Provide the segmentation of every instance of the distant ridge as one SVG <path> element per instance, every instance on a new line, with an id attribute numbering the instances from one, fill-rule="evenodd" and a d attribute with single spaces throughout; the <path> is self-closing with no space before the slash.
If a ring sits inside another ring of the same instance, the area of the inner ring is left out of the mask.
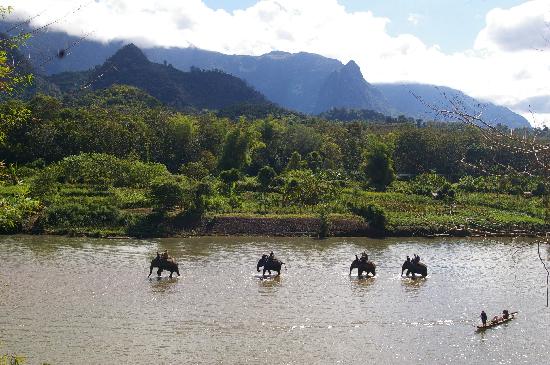
<path id="1" fill-rule="evenodd" d="M 123 47 L 92 72 L 88 81 L 92 90 L 104 89 L 116 84 L 130 85 L 141 89 L 166 104 L 179 109 L 190 107 L 202 109 L 222 109 L 239 103 L 264 104 L 268 101 L 261 94 L 250 87 L 243 80 L 220 71 L 204 71 L 195 68 L 189 72 L 180 71 L 167 64 L 157 64 L 149 61 L 143 52 L 132 43 Z"/>
<path id="2" fill-rule="evenodd" d="M 440 89 L 464 99 L 464 103 L 473 112 L 478 113 L 482 107 L 484 118 L 493 124 L 499 123 L 514 128 L 530 126 L 526 119 L 506 108 L 474 99 L 457 90 L 449 88 L 437 88 L 431 85 L 409 84 L 369 84 L 351 63 L 347 69 L 340 61 L 315 54 L 302 52 L 298 53 L 273 52 L 259 56 L 229 55 L 194 48 L 150 48 L 142 51 L 153 62 L 172 64 L 174 69 L 189 71 L 193 66 L 206 70 L 221 70 L 244 80 L 271 101 L 287 109 L 309 114 L 315 114 L 335 108 L 358 109 L 368 109 L 378 113 L 389 114 L 394 117 L 402 114 L 408 117 L 430 120 L 434 118 L 440 120 L 441 116 L 436 115 L 411 95 L 410 90 L 414 90 L 428 105 L 442 105 Z M 37 72 L 49 75 L 66 71 L 86 71 L 103 62 L 122 46 L 122 42 L 118 41 L 105 44 L 84 39 L 61 60 L 55 57 L 58 50 L 80 39 L 61 32 L 46 32 L 28 40 L 23 52 L 35 67 L 41 65 Z M 163 95 L 162 100 L 179 105 L 178 101 L 169 99 L 169 95 Z M 53 56 L 53 61 L 40 65 L 43 58 Z M 65 75 L 65 87 L 72 81 L 70 75 Z M 223 105 L 222 100 L 218 99 L 215 105 Z M 184 92 L 179 88 L 174 88 L 174 92 Z M 1 23 L 7 29 L 10 23 Z M 200 105 L 212 105 L 201 101 Z M 331 89 L 334 85 L 339 91 Z M 153 90 L 161 94 L 161 90 Z M 192 101 L 185 99 L 187 104 Z"/>
<path id="3" fill-rule="evenodd" d="M 419 99 L 437 109 L 450 109 L 449 100 L 458 103 L 463 112 L 473 115 L 481 114 L 482 119 L 486 122 L 492 125 L 500 124 L 505 125 L 511 128 L 519 128 L 530 127 L 529 122 L 523 117 L 513 112 L 508 108 L 481 101 L 473 98 L 458 90 L 447 87 L 412 83 L 401 83 L 397 84 L 374 84 L 377 88 L 392 105 L 399 108 L 400 113 L 413 118 L 419 118 L 425 120 L 441 120 L 443 117 L 422 103 Z"/>

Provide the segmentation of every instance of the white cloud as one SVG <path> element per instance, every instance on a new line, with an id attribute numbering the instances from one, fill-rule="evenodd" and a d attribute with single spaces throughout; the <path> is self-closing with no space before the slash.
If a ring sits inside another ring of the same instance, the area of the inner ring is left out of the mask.
<path id="1" fill-rule="evenodd" d="M 444 85 L 460 89 L 473 96 L 515 108 L 519 112 L 526 112 L 518 107 L 525 100 L 550 94 L 550 49 L 542 52 L 533 48 L 548 47 L 550 41 L 533 42 L 539 35 L 532 29 L 542 29 L 540 35 L 545 36 L 544 21 L 548 21 L 549 11 L 544 12 L 549 0 L 533 0 L 507 10 L 493 9 L 487 16 L 487 25 L 480 33 L 472 50 L 450 54 L 443 53 L 437 45 L 430 46 L 410 34 L 390 36 L 386 29 L 389 19 L 377 16 L 370 12 L 348 12 L 335 0 L 262 0 L 247 9 L 230 12 L 210 9 L 200 0 L 173 1 L 169 0 L 98 0 L 91 2 L 81 10 L 65 17 L 52 27 L 78 35 L 94 30 L 93 38 L 103 41 L 119 39 L 136 42 L 139 46 L 191 46 L 231 54 L 259 55 L 274 50 L 293 52 L 305 51 L 339 59 L 344 63 L 352 59 L 358 62 L 368 82 L 390 82 L 409 81 Z M 77 7 L 74 0 L 13 0 L 4 2 L 14 6 L 17 12 L 26 16 L 35 15 L 44 9 L 48 9 L 32 25 L 39 26 L 66 14 Z"/>
<path id="2" fill-rule="evenodd" d="M 503 9 L 497 8 L 490 11 L 486 17 L 486 26 L 479 34 L 475 43 L 476 48 L 483 48 L 498 49 L 506 51 L 514 51 L 542 49 L 550 49 L 550 2 L 547 0 L 533 0 L 509 9 Z"/>
<path id="3" fill-rule="evenodd" d="M 412 13 L 408 15 L 407 21 L 416 26 L 419 24 L 423 17 L 422 15 L 416 13 Z"/>

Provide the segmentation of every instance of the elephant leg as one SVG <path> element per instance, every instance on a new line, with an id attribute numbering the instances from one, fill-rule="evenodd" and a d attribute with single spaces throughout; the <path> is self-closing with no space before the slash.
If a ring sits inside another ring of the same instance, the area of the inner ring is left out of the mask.
<path id="1" fill-rule="evenodd" d="M 358 269 L 358 277 L 361 277 L 363 272 L 362 270 Z"/>
<path id="2" fill-rule="evenodd" d="M 173 273 L 171 270 L 170 273 L 169 278 L 172 278 Z"/>
<path id="3" fill-rule="evenodd" d="M 149 278 L 151 276 L 153 268 L 153 266 L 150 267 L 150 272 L 148 276 Z"/>
<path id="4" fill-rule="evenodd" d="M 157 276 L 160 277 L 163 270 L 164 269 L 159 268 L 157 271 Z"/>

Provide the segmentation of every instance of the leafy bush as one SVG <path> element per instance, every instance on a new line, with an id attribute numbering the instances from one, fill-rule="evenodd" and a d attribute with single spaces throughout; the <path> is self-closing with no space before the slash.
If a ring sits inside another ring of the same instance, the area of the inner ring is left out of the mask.
<path id="1" fill-rule="evenodd" d="M 412 193 L 420 195 L 430 195 L 442 189 L 445 185 L 450 183 L 443 176 L 433 173 L 425 173 L 418 176 L 412 180 L 410 184 Z"/>
<path id="2" fill-rule="evenodd" d="M 441 200 L 443 200 L 447 202 L 453 201 L 455 198 L 456 193 L 451 184 L 447 182 L 441 188 L 437 190 L 435 198 Z"/>
<path id="3" fill-rule="evenodd" d="M 74 183 L 81 183 L 106 186 L 143 188 L 151 184 L 153 180 L 163 177 L 171 176 L 164 165 L 156 163 L 146 163 L 136 160 L 124 160 L 108 154 L 94 153 L 87 153 L 67 157 L 59 163 L 60 169 L 60 178 L 63 182 Z"/>
<path id="4" fill-rule="evenodd" d="M 190 203 L 187 200 L 187 189 L 179 182 L 174 179 L 161 179 L 152 183 L 149 192 L 150 199 L 154 207 L 160 211 L 166 211 L 179 206 Z"/>
<path id="5" fill-rule="evenodd" d="M 47 167 L 42 170 L 31 180 L 30 189 L 30 195 L 37 197 L 42 198 L 46 196 L 51 195 L 58 191 L 59 185 L 58 181 L 61 173 L 60 169 L 58 165 L 52 165 Z"/>
<path id="6" fill-rule="evenodd" d="M 68 228 L 79 227 L 87 227 L 96 226 L 94 227 L 125 225 L 125 218 L 121 211 L 116 207 L 101 201 L 88 200 L 84 199 L 80 201 L 56 201 L 46 208 L 46 217 L 45 222 L 47 226 Z"/>
<path id="7" fill-rule="evenodd" d="M 147 207 L 151 205 L 149 201 L 145 189 L 119 188 L 112 188 L 108 190 L 112 195 L 114 204 L 122 208 L 134 208 Z"/>
<path id="8" fill-rule="evenodd" d="M 17 196 L 9 196 L 0 198 L 0 233 L 4 234 L 9 233 L 16 233 L 20 231 L 26 218 L 31 215 L 38 212 L 40 209 L 40 203 L 22 195 Z"/>
<path id="9" fill-rule="evenodd" d="M 185 176 L 192 178 L 196 180 L 200 180 L 204 178 L 210 174 L 210 172 L 208 169 L 202 162 L 198 161 L 199 162 L 190 162 L 185 164 L 180 167 L 179 172 Z"/>
<path id="10" fill-rule="evenodd" d="M 349 206 L 350 211 L 366 220 L 369 224 L 371 228 L 381 231 L 384 231 L 387 223 L 386 213 L 383 208 L 375 204 L 367 204 L 363 202 L 357 202 L 355 203 L 351 203 Z"/>

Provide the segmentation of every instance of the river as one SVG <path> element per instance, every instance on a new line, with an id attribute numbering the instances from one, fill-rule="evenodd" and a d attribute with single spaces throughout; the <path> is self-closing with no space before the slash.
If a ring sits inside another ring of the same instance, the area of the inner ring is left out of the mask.
<path id="1" fill-rule="evenodd" d="M 0 236 L 0 353 L 15 353 L 25 356 L 28 364 L 223 364 L 271 363 L 284 364 L 351 364 L 356 362 L 444 364 L 547 364 L 550 357 L 550 309 L 546 308 L 546 274 L 538 258 L 536 245 L 524 240 L 500 239 L 395 239 L 336 238 L 324 240 L 303 238 L 215 237 L 140 240 L 126 239 L 112 240 L 43 236 Z M 181 278 L 148 279 L 149 263 L 157 251 L 166 249 L 179 261 Z M 255 268 L 261 253 L 272 251 L 288 265 L 279 278 L 260 279 Z M 482 308 L 491 317 L 504 309 L 519 310 L 519 316 L 508 323 L 481 333 L 474 332 Z M 354 256 L 366 249 L 377 266 L 377 278 L 358 279 L 356 271 L 349 277 L 349 266 Z M 405 257 L 417 253 L 428 266 L 428 278 L 416 279 L 400 277 L 400 267 Z M 550 251 L 546 248 L 542 251 L 545 260 L 549 260 Z"/>

